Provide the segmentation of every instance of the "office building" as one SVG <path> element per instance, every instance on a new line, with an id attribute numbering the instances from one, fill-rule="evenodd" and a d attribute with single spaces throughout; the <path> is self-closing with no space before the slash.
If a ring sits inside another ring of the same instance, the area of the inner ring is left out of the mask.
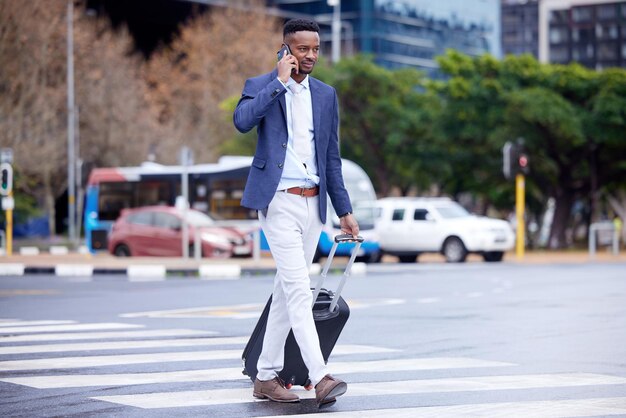
<path id="1" fill-rule="evenodd" d="M 451 48 L 473 56 L 489 53 L 499 58 L 501 57 L 500 39 L 500 0 L 449 0 L 443 1 L 417 0 L 341 0 L 342 41 L 342 54 L 346 55 L 352 51 L 372 54 L 376 63 L 389 68 L 413 67 L 423 70 L 433 76 L 437 75 L 436 56 L 444 54 L 446 49 Z M 284 17 L 310 16 L 322 24 L 322 50 L 325 55 L 330 55 L 331 36 L 330 27 L 333 10 L 325 0 L 299 1 L 286 0 L 268 0 L 267 5 L 281 11 Z"/>
<path id="2" fill-rule="evenodd" d="M 539 37 L 539 24 L 538 26 L 539 7 L 538 0 L 502 0 L 501 7 L 501 23 L 502 49 L 503 55 L 511 54 L 518 55 L 528 53 L 538 59 Z"/>
<path id="3" fill-rule="evenodd" d="M 539 5 L 539 58 L 541 62 L 561 63 L 578 62 L 590 68 L 601 69 L 609 67 L 619 67 L 626 68 L 626 1 L 586 0 L 542 0 Z"/>

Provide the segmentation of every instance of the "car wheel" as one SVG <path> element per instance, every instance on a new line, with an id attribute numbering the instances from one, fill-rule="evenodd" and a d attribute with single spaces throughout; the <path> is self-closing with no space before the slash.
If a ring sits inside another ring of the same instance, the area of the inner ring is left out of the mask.
<path id="1" fill-rule="evenodd" d="M 465 262 L 467 255 L 467 251 L 463 243 L 459 238 L 455 237 L 449 237 L 444 243 L 442 251 L 445 257 L 447 262 L 454 263 Z"/>
<path id="2" fill-rule="evenodd" d="M 483 257 L 485 262 L 501 262 L 503 258 L 504 252 L 498 251 L 490 251 L 492 252 L 487 252 L 483 253 Z"/>
<path id="3" fill-rule="evenodd" d="M 401 255 L 399 256 L 398 257 L 400 262 L 403 263 L 411 263 L 416 262 L 417 258 L 417 256 L 415 255 Z"/>
<path id="4" fill-rule="evenodd" d="M 128 246 L 123 244 L 119 244 L 114 250 L 114 255 L 118 257 L 129 257 L 132 255 Z"/>

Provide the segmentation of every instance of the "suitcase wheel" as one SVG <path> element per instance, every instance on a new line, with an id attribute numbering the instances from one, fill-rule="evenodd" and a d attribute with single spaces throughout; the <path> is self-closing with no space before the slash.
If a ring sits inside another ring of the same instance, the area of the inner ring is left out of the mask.
<path id="1" fill-rule="evenodd" d="M 313 389 L 313 386 L 311 381 L 307 377 L 307 379 L 304 385 L 305 390 L 307 390 L 308 391 Z"/>
<path id="2" fill-rule="evenodd" d="M 293 387 L 295 380 L 295 376 L 292 376 L 289 381 L 290 382 L 287 382 L 285 386 L 287 390 L 288 389 L 291 389 Z"/>

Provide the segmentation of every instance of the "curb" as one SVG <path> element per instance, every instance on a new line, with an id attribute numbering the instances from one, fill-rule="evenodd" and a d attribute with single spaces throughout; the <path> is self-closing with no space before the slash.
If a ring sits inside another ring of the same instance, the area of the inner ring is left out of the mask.
<path id="1" fill-rule="evenodd" d="M 128 277 L 129 281 L 149 281 L 182 278 L 193 278 L 203 280 L 235 280 L 244 277 L 276 274 L 276 268 L 264 267 L 244 267 L 232 264 L 211 264 L 201 265 L 197 268 L 168 268 L 163 265 L 155 265 L 146 264 L 130 265 L 124 268 L 101 268 L 86 264 L 58 264 L 54 266 L 29 266 L 19 263 L 0 263 L 0 276 L 49 275 L 54 275 L 60 277 L 91 277 L 101 275 L 123 275 Z M 367 265 L 363 263 L 354 263 L 352 268 L 351 275 L 367 275 Z M 318 264 L 312 264 L 310 271 L 310 275 L 319 275 L 322 267 Z M 329 274 L 341 274 L 345 271 L 339 267 L 334 267 L 329 270 Z"/>

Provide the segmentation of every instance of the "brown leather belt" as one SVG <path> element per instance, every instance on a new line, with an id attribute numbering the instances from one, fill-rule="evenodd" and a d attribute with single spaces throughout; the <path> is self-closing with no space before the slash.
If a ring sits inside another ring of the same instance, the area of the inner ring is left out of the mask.
<path id="1" fill-rule="evenodd" d="M 294 187 L 287 189 L 283 190 L 287 193 L 298 195 L 302 197 L 313 197 L 318 195 L 319 193 L 319 186 L 314 186 L 316 187 L 308 188 Z"/>

